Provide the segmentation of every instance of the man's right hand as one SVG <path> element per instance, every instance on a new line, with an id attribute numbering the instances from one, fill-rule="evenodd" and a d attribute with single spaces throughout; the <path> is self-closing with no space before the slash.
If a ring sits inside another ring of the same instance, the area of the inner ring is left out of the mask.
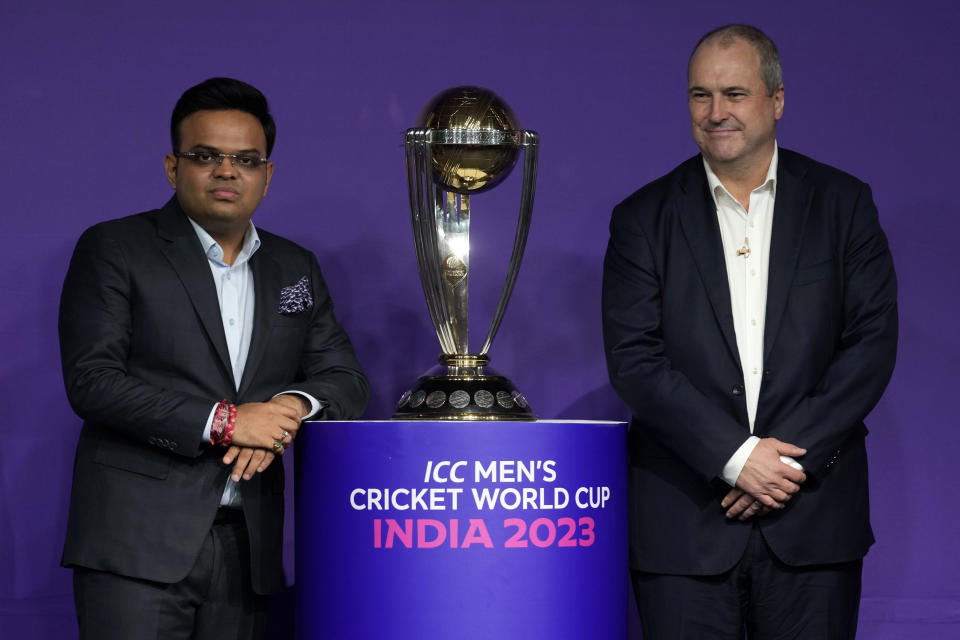
<path id="1" fill-rule="evenodd" d="M 301 413 L 288 402 L 271 401 L 264 403 L 245 403 L 237 406 L 236 422 L 231 445 L 222 459 L 223 463 L 228 465 L 236 461 L 232 475 L 233 482 L 238 482 L 242 479 L 249 480 L 256 473 L 264 471 L 273 461 L 276 455 L 283 455 L 284 447 L 276 448 L 275 443 L 279 441 L 285 446 L 291 443 L 300 425 Z"/>
<path id="2" fill-rule="evenodd" d="M 754 511 L 758 511 L 760 506 L 772 509 L 782 509 L 793 494 L 799 491 L 800 486 L 806 479 L 806 474 L 781 461 L 780 456 L 800 457 L 807 453 L 805 449 L 780 441 L 775 438 L 762 438 L 747 460 L 736 482 L 736 487 L 752 497 L 759 504 Z"/>
<path id="3" fill-rule="evenodd" d="M 275 453 L 274 441 L 281 441 L 285 444 L 290 444 L 300 425 L 300 415 L 298 411 L 287 404 L 279 402 L 256 402 L 238 405 L 235 429 L 231 443 L 240 447 L 259 448 Z M 284 432 L 288 433 L 289 437 L 283 436 Z"/>

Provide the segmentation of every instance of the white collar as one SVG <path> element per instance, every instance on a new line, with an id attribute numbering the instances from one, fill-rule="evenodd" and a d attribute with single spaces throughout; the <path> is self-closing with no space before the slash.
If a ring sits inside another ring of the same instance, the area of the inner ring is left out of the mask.
<path id="1" fill-rule="evenodd" d="M 733 198 L 713 171 L 706 159 L 701 155 L 711 195 L 714 200 L 715 206 L 719 207 L 717 200 L 719 193 L 725 193 L 728 197 Z M 765 179 L 761 185 L 754 189 L 754 192 L 769 186 L 775 193 L 778 162 L 778 146 L 775 140 L 774 150 Z"/>
<path id="2" fill-rule="evenodd" d="M 187 216 L 194 229 L 207 257 L 216 263 L 227 267 L 223 262 L 223 250 L 217 241 L 201 226 L 191 218 Z M 244 235 L 242 248 L 232 266 L 238 266 L 246 262 L 259 248 L 261 243 L 256 228 L 250 220 Z"/>

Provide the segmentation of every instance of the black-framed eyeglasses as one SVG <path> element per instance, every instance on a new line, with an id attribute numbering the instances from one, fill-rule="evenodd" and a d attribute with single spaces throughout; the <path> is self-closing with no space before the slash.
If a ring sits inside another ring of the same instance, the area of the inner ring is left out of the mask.
<path id="1" fill-rule="evenodd" d="M 185 158 L 191 161 L 198 166 L 203 167 L 212 167 L 214 164 L 219 167 L 225 158 L 230 158 L 232 166 L 248 170 L 254 170 L 259 168 L 263 164 L 268 162 L 268 158 L 249 154 L 228 154 L 211 151 L 194 151 L 192 152 L 174 152 L 174 156 L 178 158 Z"/>

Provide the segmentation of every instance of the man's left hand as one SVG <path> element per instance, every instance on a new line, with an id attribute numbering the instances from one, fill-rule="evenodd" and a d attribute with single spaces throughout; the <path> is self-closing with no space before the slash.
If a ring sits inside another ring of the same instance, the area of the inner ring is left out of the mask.
<path id="1" fill-rule="evenodd" d="M 301 419 L 310 412 L 311 406 L 309 402 L 300 395 L 285 393 L 274 397 L 269 401 L 287 406 L 297 411 Z"/>
<path id="2" fill-rule="evenodd" d="M 251 479 L 255 473 L 263 472 L 274 460 L 276 456 L 273 452 L 262 449 L 232 445 L 222 459 L 223 464 L 229 465 L 236 460 L 232 476 L 233 482 L 238 482 L 242 479 L 247 480 Z"/>
<path id="3" fill-rule="evenodd" d="M 721 502 L 721 506 L 726 510 L 726 517 L 731 519 L 736 518 L 743 521 L 757 515 L 764 515 L 770 512 L 770 508 L 763 505 L 743 490 L 738 488 L 732 488 L 726 495 Z"/>

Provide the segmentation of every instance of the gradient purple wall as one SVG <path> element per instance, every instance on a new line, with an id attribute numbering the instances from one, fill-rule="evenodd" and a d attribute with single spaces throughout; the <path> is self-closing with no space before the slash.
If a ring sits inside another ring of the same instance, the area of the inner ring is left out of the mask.
<path id="1" fill-rule="evenodd" d="M 212 75 L 234 75 L 260 87 L 271 101 L 279 129 L 274 183 L 255 219 L 258 225 L 294 238 L 318 254 L 344 322 L 374 386 L 367 418 L 387 417 L 402 390 L 434 361 L 438 346 L 429 324 L 413 258 L 401 140 L 426 101 L 442 88 L 466 82 L 494 88 L 512 105 L 522 125 L 542 135 L 540 173 L 531 236 L 517 288 L 492 353 L 495 365 L 512 376 L 544 418 L 623 418 L 625 413 L 607 385 L 600 338 L 599 287 L 609 213 L 615 202 L 696 152 L 688 130 L 684 92 L 685 58 L 700 34 L 731 20 L 756 23 L 777 41 L 785 64 L 786 108 L 779 144 L 849 171 L 871 183 L 900 273 L 902 330 L 899 363 L 888 392 L 869 420 L 874 522 L 878 541 L 866 562 L 860 638 L 953 637 L 960 633 L 959 558 L 952 547 L 960 532 L 953 468 L 957 457 L 958 277 L 956 181 L 957 115 L 958 5 L 943 0 L 777 3 L 575 1 L 393 2 L 386 1 L 237 3 L 5 2 L 0 7 L 0 178 L 4 196 L 0 219 L 0 397 L 5 414 L 0 423 L 0 628 L 7 637 L 59 638 L 74 634 L 69 572 L 58 568 L 78 422 L 63 396 L 56 333 L 57 302 L 69 255 L 81 230 L 95 222 L 158 206 L 171 195 L 161 171 L 170 109 L 183 89 Z M 472 285 L 477 324 L 486 323 L 507 249 L 494 246 L 515 217 L 516 174 L 497 191 L 474 202 L 475 266 L 483 275 Z"/>

